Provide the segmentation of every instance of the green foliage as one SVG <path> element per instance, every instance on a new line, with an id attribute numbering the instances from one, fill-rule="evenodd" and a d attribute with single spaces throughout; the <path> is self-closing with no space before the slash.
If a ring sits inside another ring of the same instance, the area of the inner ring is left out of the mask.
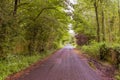
<path id="1" fill-rule="evenodd" d="M 11 1 L 3 0 L 0 3 L 0 59 L 4 59 L 10 54 L 20 54 L 22 53 L 31 55 L 36 52 L 38 53 L 43 51 L 46 50 L 59 47 L 59 45 L 63 44 L 64 39 L 63 41 L 64 36 L 67 36 L 65 40 L 68 40 L 69 38 L 68 28 L 68 24 L 70 20 L 69 16 L 64 12 L 64 8 L 66 8 L 64 4 L 64 1 L 60 0 L 54 0 L 50 1 L 46 0 L 47 1 L 40 0 L 36 0 L 32 1 L 28 0 L 21 1 L 17 0 L 17 6 L 15 6 L 16 5 L 14 1 L 15 0 Z M 18 10 L 14 11 L 12 11 L 16 9 Z M 15 12 L 16 14 L 13 13 Z M 14 5 L 13 4 L 14 2 Z"/>
<path id="2" fill-rule="evenodd" d="M 104 42 L 98 43 L 94 41 L 93 41 L 88 45 L 81 46 L 83 47 L 81 48 L 83 52 L 93 57 L 104 61 L 109 61 L 107 62 L 111 63 L 117 67 L 115 68 L 118 68 L 119 70 L 120 66 L 120 55 L 119 51 L 120 53 L 120 49 L 119 45 L 116 44 L 112 45 Z"/>
<path id="3" fill-rule="evenodd" d="M 0 0 L 0 79 L 2 79 L 8 75 L 9 74 L 19 71 L 25 67 L 29 66 L 29 64 L 30 64 L 41 58 L 46 56 L 46 54 L 41 55 L 41 52 L 46 52 L 44 51 L 48 50 L 56 49 L 61 46 L 65 43 L 65 41 L 69 40 L 68 25 L 69 21 L 70 23 L 70 19 L 69 17 L 64 11 L 64 10 L 66 7 L 64 3 L 64 0 L 22 0 Z M 14 1 L 17 1 L 17 4 L 15 4 L 16 2 Z"/>
<path id="4" fill-rule="evenodd" d="M 3 61 L 4 60 L 0 60 L 0 80 L 4 80 L 8 75 L 15 73 L 24 69 L 28 67 L 32 64 L 39 60 L 40 60 L 51 54 L 53 51 L 51 50 L 52 51 L 47 51 L 43 53 L 29 56 L 27 55 L 11 55 L 7 56 L 7 59 Z"/>
<path id="5" fill-rule="evenodd" d="M 115 80 L 120 80 L 120 73 L 119 73 L 115 76 Z"/>
<path id="6" fill-rule="evenodd" d="M 96 57 L 99 58 L 99 53 L 100 47 L 102 44 L 103 43 L 98 43 L 94 41 L 93 41 L 88 45 L 84 45 L 82 48 L 82 49 L 84 52 L 85 53 L 86 53 L 96 58 Z"/>
<path id="7" fill-rule="evenodd" d="M 78 0 L 78 4 L 74 5 L 74 10 L 75 8 L 73 19 L 73 27 L 77 35 L 80 34 L 84 34 L 88 36 L 90 38 L 91 42 L 90 44 L 82 46 L 82 48 L 83 52 L 88 54 L 92 57 L 94 57 L 101 60 L 106 61 L 114 65 L 119 69 L 120 65 L 120 0 Z M 119 75 L 120 75 L 119 73 L 116 80 L 120 80 Z M 82 38 L 78 38 L 80 39 L 79 42 L 82 41 Z M 97 41 L 99 42 L 96 42 Z"/>
<path id="8" fill-rule="evenodd" d="M 119 43 L 120 39 L 120 34 L 119 36 L 120 28 L 120 8 L 119 4 L 120 6 L 119 0 L 88 0 L 90 1 L 86 0 L 78 0 L 78 4 L 74 5 L 74 10 L 75 8 L 74 15 L 73 19 L 74 29 L 77 34 L 88 34 L 86 35 L 97 37 L 93 40 L 97 40 L 99 34 L 100 40 L 100 41 L 115 42 Z M 97 13 L 95 10 L 95 2 L 97 6 Z M 98 18 L 98 21 L 96 21 L 96 18 Z M 98 23 L 99 25 L 99 31 L 98 28 Z M 99 16 L 96 16 L 96 12 L 97 14 Z"/>
<path id="9" fill-rule="evenodd" d="M 105 43 L 103 43 L 100 47 L 99 53 L 100 57 L 100 60 L 106 60 L 107 56 L 108 58 L 109 49 Z"/>

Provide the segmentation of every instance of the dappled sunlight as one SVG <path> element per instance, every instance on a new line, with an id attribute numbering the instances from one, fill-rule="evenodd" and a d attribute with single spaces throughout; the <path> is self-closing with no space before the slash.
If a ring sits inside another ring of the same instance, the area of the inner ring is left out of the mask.
<path id="1" fill-rule="evenodd" d="M 77 4 L 77 0 L 71 0 L 69 1 L 73 4 Z"/>

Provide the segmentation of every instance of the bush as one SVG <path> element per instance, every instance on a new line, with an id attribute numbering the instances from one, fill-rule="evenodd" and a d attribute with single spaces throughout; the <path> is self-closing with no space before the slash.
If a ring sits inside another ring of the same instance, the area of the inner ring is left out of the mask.
<path id="1" fill-rule="evenodd" d="M 120 68 L 120 45 L 119 47 L 115 47 L 114 50 L 116 54 L 116 62 L 117 68 Z"/>
<path id="2" fill-rule="evenodd" d="M 108 56 L 109 50 L 110 48 L 104 43 L 101 45 L 100 46 L 99 53 L 100 57 L 99 55 L 100 59 L 101 60 L 107 60 L 107 58 L 109 55 Z"/>
<path id="3" fill-rule="evenodd" d="M 88 45 L 81 46 L 83 47 L 81 48 L 84 53 L 86 53 L 91 56 L 95 58 L 99 58 L 101 60 L 105 60 L 112 63 L 113 64 L 118 68 L 120 68 L 120 45 L 113 43 L 115 44 L 111 44 L 113 45 L 103 42 L 100 43 L 93 41 Z"/>
<path id="4" fill-rule="evenodd" d="M 120 73 L 119 73 L 115 76 L 115 80 L 120 80 Z"/>
<path id="5" fill-rule="evenodd" d="M 95 58 L 99 57 L 99 53 L 100 45 L 103 43 L 98 43 L 94 41 L 93 41 L 88 45 L 86 45 L 82 46 L 82 48 L 83 52 L 89 54 L 91 56 L 95 57 Z"/>

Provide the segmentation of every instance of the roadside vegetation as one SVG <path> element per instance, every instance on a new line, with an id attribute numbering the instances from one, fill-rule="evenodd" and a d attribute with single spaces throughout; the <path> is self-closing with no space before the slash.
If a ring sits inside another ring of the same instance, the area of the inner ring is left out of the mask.
<path id="1" fill-rule="evenodd" d="M 0 80 L 4 80 L 4 78 L 11 74 L 15 73 L 27 67 L 38 60 L 45 58 L 48 54 L 45 53 L 51 53 L 51 50 L 55 50 L 62 47 L 65 42 L 69 39 L 68 26 L 70 19 L 70 18 L 66 12 L 64 11 L 66 7 L 63 0 L 0 0 Z"/>
<path id="2" fill-rule="evenodd" d="M 68 25 L 72 24 L 71 30 L 72 29 L 73 29 L 75 33 L 76 42 L 79 48 L 86 54 L 99 60 L 103 62 L 108 62 L 109 64 L 114 66 L 116 70 L 116 72 L 115 79 L 120 80 L 120 0 L 77 0 L 77 3 L 72 3 L 68 0 L 0 0 L 0 80 L 4 80 L 4 78 L 11 74 L 15 73 L 27 67 L 38 60 L 45 58 L 51 51 L 55 50 L 62 47 L 64 44 L 69 43 L 76 45 L 75 43 L 74 34 L 70 35 Z"/>
<path id="3" fill-rule="evenodd" d="M 78 48 L 82 49 L 83 53 L 87 54 L 92 57 L 103 62 L 105 62 L 109 63 L 109 64 L 114 66 L 116 70 L 116 76 L 114 76 L 118 79 L 116 80 L 120 80 L 120 73 L 119 75 L 120 69 L 120 0 L 85 0 L 78 0 L 78 3 L 75 5 L 73 5 L 74 9 L 75 9 L 73 19 L 73 27 L 75 31 L 76 35 L 75 34 L 77 45 L 78 43 Z"/>
<path id="4" fill-rule="evenodd" d="M 0 63 L 1 63 L 0 66 L 0 80 L 3 80 L 8 77 L 8 74 L 10 77 L 11 74 L 16 73 L 20 71 L 25 69 L 34 63 L 45 58 L 50 55 L 51 55 L 51 52 L 52 54 L 54 50 L 49 51 L 43 52 L 41 54 L 27 55 L 11 55 L 7 56 L 7 59 L 5 60 L 1 60 Z"/>

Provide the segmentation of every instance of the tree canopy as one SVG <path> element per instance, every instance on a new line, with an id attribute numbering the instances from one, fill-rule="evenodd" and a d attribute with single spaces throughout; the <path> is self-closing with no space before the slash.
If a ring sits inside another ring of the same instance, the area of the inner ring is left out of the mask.
<path id="1" fill-rule="evenodd" d="M 55 48 L 60 47 L 61 41 L 64 41 L 64 37 L 66 41 L 69 37 L 68 28 L 68 23 L 70 22 L 68 14 L 63 11 L 67 8 L 63 0 L 1 0 L 0 3 L 0 56 L 3 57 L 7 56 L 10 53 L 15 53 L 13 54 L 20 53 L 31 54 L 35 52 L 40 52 L 45 50 L 46 49 Z"/>

